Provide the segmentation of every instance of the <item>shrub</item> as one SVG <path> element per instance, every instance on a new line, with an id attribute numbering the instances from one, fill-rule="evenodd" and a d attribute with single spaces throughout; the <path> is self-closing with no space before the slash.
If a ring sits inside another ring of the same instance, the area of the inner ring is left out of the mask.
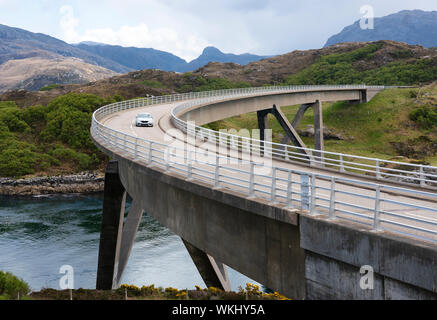
<path id="1" fill-rule="evenodd" d="M 0 271 L 0 295 L 7 299 L 16 299 L 20 294 L 20 297 L 29 294 L 30 290 L 29 286 L 27 283 L 10 273 Z"/>
<path id="2" fill-rule="evenodd" d="M 141 289 L 141 295 L 144 296 L 149 296 L 158 295 L 159 293 L 159 291 L 153 284 L 149 286 L 142 286 Z"/>
<path id="3" fill-rule="evenodd" d="M 62 87 L 62 85 L 60 84 L 50 84 L 52 85 L 48 85 L 41 88 L 40 91 L 49 91 L 53 89 Z"/>
<path id="4" fill-rule="evenodd" d="M 433 127 L 437 126 L 437 108 L 433 108 L 429 106 L 425 105 L 427 106 L 422 106 L 412 111 L 409 115 L 410 120 L 414 121 L 417 125 L 425 129 L 429 129 Z"/>
<path id="5" fill-rule="evenodd" d="M 168 298 L 176 298 L 178 293 L 179 293 L 179 290 L 175 288 L 169 287 L 165 289 L 165 296 Z"/>
<path id="6" fill-rule="evenodd" d="M 50 153 L 51 156 L 60 161 L 65 162 L 70 162 L 78 166 L 80 170 L 85 170 L 93 168 L 99 161 L 98 157 L 94 154 L 90 156 L 84 153 L 78 152 L 69 148 L 67 148 L 61 145 L 57 145 Z"/>
<path id="7" fill-rule="evenodd" d="M 0 102 L 0 176 L 18 177 L 47 169 L 54 165 L 59 165 L 61 161 L 73 164 L 74 169 L 85 170 L 94 169 L 105 157 L 100 153 L 92 142 L 90 135 L 90 129 L 92 112 L 104 104 L 121 100 L 122 96 L 116 95 L 107 100 L 88 94 L 71 93 L 54 99 L 46 106 L 37 105 L 21 109 L 13 102 Z"/>
<path id="8" fill-rule="evenodd" d="M 48 112 L 48 107 L 46 106 L 38 105 L 36 106 L 31 106 L 26 108 L 22 110 L 21 114 L 21 118 L 29 125 L 32 125 L 38 123 L 44 123 L 45 121 L 45 117 Z"/>
<path id="9" fill-rule="evenodd" d="M 184 76 L 184 81 L 178 90 L 180 92 L 185 92 L 194 91 L 198 92 L 203 91 L 220 90 L 236 88 L 251 87 L 250 83 L 246 82 L 233 82 L 229 80 L 222 78 L 209 78 L 201 76 L 194 76 L 190 73 L 186 73 Z"/>
<path id="10" fill-rule="evenodd" d="M 92 112 L 107 102 L 105 100 L 93 95 L 85 94 L 78 94 L 72 93 L 54 99 L 48 106 L 49 111 L 46 116 L 47 123 L 46 128 L 42 131 L 40 136 L 44 141 L 49 142 L 59 140 L 75 148 L 85 148 L 95 150 L 90 137 L 89 129 L 91 125 L 91 120 Z"/>
<path id="11" fill-rule="evenodd" d="M 0 117 L 0 122 L 2 122 L 8 127 L 10 131 L 15 132 L 25 132 L 31 130 L 26 122 L 22 120 L 22 111 L 16 106 L 8 106 L 10 107 L 5 107 L 1 108 Z"/>

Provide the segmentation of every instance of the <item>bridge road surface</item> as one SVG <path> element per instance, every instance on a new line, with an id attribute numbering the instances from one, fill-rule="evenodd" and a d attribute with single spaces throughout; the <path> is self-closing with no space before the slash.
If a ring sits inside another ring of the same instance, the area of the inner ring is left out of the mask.
<path id="1" fill-rule="evenodd" d="M 165 134 L 169 129 L 178 130 L 171 124 L 171 111 L 182 102 L 171 103 L 148 106 L 121 111 L 107 116 L 100 121 L 103 125 L 132 136 L 168 145 L 174 146 L 174 140 Z M 381 199 L 390 200 L 431 208 L 437 208 L 435 200 L 418 197 L 405 196 L 401 194 L 396 194 L 384 188 L 384 184 L 388 187 L 394 185 L 380 181 L 357 177 L 335 172 L 325 171 L 319 168 L 309 167 L 275 159 L 271 159 L 271 163 L 267 163 L 268 166 L 301 171 L 354 180 L 368 182 L 381 185 Z M 381 213 L 381 217 L 400 224 L 399 226 L 390 225 L 391 229 L 405 234 L 402 224 L 407 224 L 411 226 L 437 231 L 437 227 L 419 221 L 403 218 L 404 215 L 412 218 L 419 217 L 424 217 L 437 223 L 437 216 L 431 212 L 406 206 L 383 201 L 381 205 L 381 210 L 400 215 L 393 217 Z M 375 201 L 342 193 L 337 193 L 335 201 L 339 203 L 336 210 L 354 211 L 352 212 L 362 214 L 362 218 L 354 216 L 352 220 L 349 215 L 341 211 L 336 213 L 336 218 L 349 220 L 371 226 L 374 213 Z M 331 181 L 320 180 L 320 186 L 327 189 L 317 190 L 317 196 L 323 198 L 316 201 L 318 213 L 328 215 L 327 210 L 321 206 L 329 206 Z M 345 183 L 336 183 L 336 191 L 352 192 L 366 196 L 375 197 L 375 189 L 359 187 Z M 247 196 L 248 174 L 233 171 L 232 167 L 249 171 L 250 166 L 246 164 L 228 164 L 224 170 L 236 177 L 247 181 L 245 189 L 241 187 L 241 194 Z M 135 122 L 136 115 L 143 112 L 151 113 L 155 121 L 155 127 L 136 127 Z M 271 169 L 270 172 L 265 172 L 255 178 L 255 183 L 271 186 Z M 292 191 L 296 192 L 295 205 L 299 201 L 300 185 L 300 177 L 292 174 Z M 437 237 L 421 231 L 408 229 L 408 233 L 420 238 L 425 236 L 429 239 L 437 241 Z M 277 182 L 277 197 L 286 196 L 288 182 Z M 196 163 L 196 167 L 209 171 L 213 180 L 215 172 L 214 167 L 201 163 Z M 286 180 L 288 179 L 288 173 L 278 170 L 277 177 Z M 211 150 L 215 150 L 215 144 L 202 143 L 202 147 Z M 228 148 L 219 148 L 218 152 L 225 156 L 229 155 Z M 259 187 L 265 191 L 263 195 L 266 199 L 266 194 L 270 192 L 270 187 Z M 255 158 L 246 157 L 253 160 L 257 163 L 262 163 L 264 158 Z M 222 182 L 219 187 L 226 188 L 226 182 Z M 179 134 L 187 141 L 185 133 L 180 132 Z M 261 192 L 255 192 L 255 196 L 262 196 Z M 343 203 L 349 203 L 358 207 L 352 207 Z M 384 228 L 385 223 L 381 221 L 381 227 Z M 368 208 L 368 210 L 361 209 L 360 207 Z M 406 189 L 410 187 L 399 186 Z M 233 186 L 233 191 L 237 188 Z"/>

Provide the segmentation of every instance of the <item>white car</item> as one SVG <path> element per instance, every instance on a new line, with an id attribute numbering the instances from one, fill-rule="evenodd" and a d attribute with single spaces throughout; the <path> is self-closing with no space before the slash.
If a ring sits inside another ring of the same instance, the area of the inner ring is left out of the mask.
<path id="1" fill-rule="evenodd" d="M 150 113 L 143 113 L 142 114 L 138 114 L 136 117 L 136 126 L 139 127 L 153 127 L 154 125 L 154 120 Z"/>

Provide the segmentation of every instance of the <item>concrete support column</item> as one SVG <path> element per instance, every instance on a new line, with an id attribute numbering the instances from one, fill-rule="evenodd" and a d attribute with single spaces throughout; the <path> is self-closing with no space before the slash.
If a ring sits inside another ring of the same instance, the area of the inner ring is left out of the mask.
<path id="1" fill-rule="evenodd" d="M 313 104 L 314 112 L 314 122 L 315 144 L 315 149 L 318 150 L 323 151 L 324 149 L 324 137 L 323 122 L 322 103 L 318 100 Z M 315 155 L 320 158 L 322 157 L 322 153 L 319 153 Z"/>
<path id="2" fill-rule="evenodd" d="M 118 264 L 122 233 L 124 214 L 126 199 L 126 191 L 120 180 L 118 169 L 118 162 L 114 161 L 110 161 L 107 167 L 105 177 L 104 195 L 102 219 L 98 262 L 97 279 L 96 288 L 99 290 L 113 290 L 114 278 Z"/>
<path id="3" fill-rule="evenodd" d="M 127 194 L 120 180 L 118 168 L 118 162 L 112 160 L 108 165 L 106 170 L 105 179 L 103 207 L 99 252 L 97 276 L 96 288 L 99 290 L 110 290 L 119 287 L 121 279 L 129 258 L 143 213 L 140 203 L 134 199 L 130 207 L 128 215 L 124 223 L 126 199 Z"/>
<path id="4" fill-rule="evenodd" d="M 115 287 L 119 287 L 122 275 L 128 262 L 129 257 L 132 249 L 138 229 L 140 223 L 143 215 L 144 210 L 140 205 L 139 201 L 134 199 L 131 205 L 123 228 L 122 235 L 118 266 L 115 270 L 116 271 L 114 285 Z"/>
<path id="5" fill-rule="evenodd" d="M 368 89 L 360 91 L 360 93 L 361 97 L 359 102 L 362 103 L 367 103 L 368 101 Z M 380 92 L 378 91 L 380 90 L 376 91 L 376 92 Z"/>
<path id="6" fill-rule="evenodd" d="M 266 138 L 266 130 L 268 130 L 268 114 L 272 111 L 269 109 L 265 109 L 267 110 L 262 110 L 257 112 L 258 123 L 258 127 L 260 131 L 260 141 L 261 139 L 260 148 L 260 155 L 263 156 L 264 154 L 264 147 L 265 143 L 264 142 Z"/>
<path id="7" fill-rule="evenodd" d="M 217 261 L 212 257 L 207 254 L 201 250 L 192 245 L 183 239 L 182 240 L 199 272 L 207 287 L 215 287 L 225 291 L 231 291 L 231 287 L 230 282 L 227 271 L 225 265 Z"/>
<path id="8" fill-rule="evenodd" d="M 299 109 L 292 122 L 291 126 L 295 129 L 296 131 L 303 117 L 306 112 L 312 105 L 313 104 L 303 104 Z M 283 144 L 287 144 L 291 141 L 289 136 L 287 135 L 285 135 L 281 142 Z"/>
<path id="9" fill-rule="evenodd" d="M 302 148 L 307 148 L 307 147 L 300 137 L 296 130 L 294 128 L 290 123 L 285 115 L 280 108 L 279 108 L 275 105 L 273 105 L 272 113 L 276 118 L 285 132 L 286 134 L 291 140 L 295 146 Z M 308 155 L 307 151 L 305 150 L 300 150 L 301 154 Z"/>

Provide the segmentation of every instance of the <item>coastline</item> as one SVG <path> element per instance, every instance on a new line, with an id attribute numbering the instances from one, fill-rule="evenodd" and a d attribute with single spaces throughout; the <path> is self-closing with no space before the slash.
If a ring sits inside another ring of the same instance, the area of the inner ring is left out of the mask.
<path id="1" fill-rule="evenodd" d="M 104 189 L 104 174 L 93 172 L 85 172 L 77 174 L 54 176 L 47 176 L 17 179 L 9 178 L 0 178 L 0 196 L 33 196 L 40 195 L 63 194 L 77 194 L 102 192 Z"/>

